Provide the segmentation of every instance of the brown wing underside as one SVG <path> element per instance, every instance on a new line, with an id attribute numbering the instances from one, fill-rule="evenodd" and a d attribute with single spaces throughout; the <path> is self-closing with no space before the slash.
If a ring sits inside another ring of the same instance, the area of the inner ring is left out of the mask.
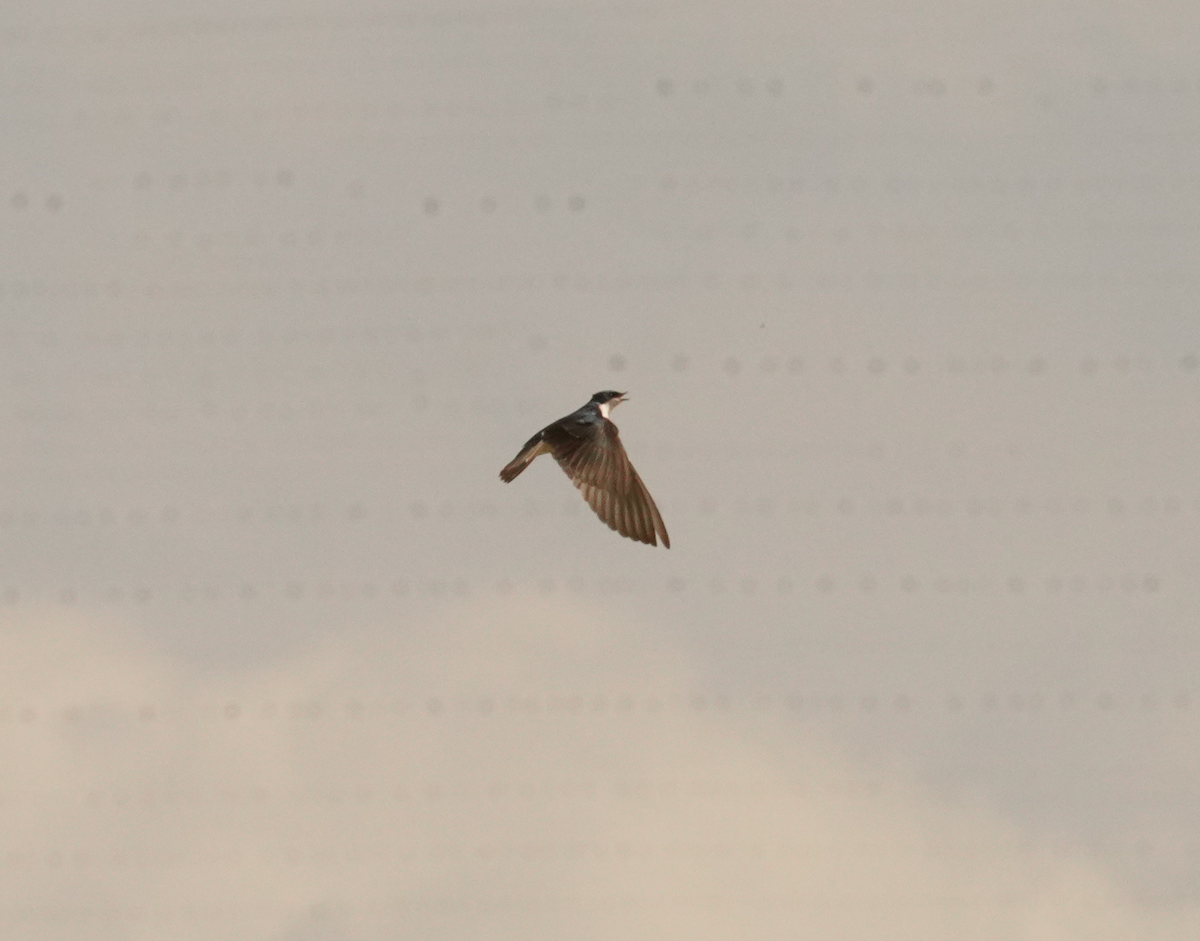
<path id="1" fill-rule="evenodd" d="M 544 431 L 545 440 L 559 464 L 600 519 L 623 536 L 651 545 L 657 545 L 658 537 L 668 549 L 670 542 L 664 523 L 651 496 L 629 460 L 613 424 L 605 420 L 602 433 L 577 437 L 552 426 Z"/>

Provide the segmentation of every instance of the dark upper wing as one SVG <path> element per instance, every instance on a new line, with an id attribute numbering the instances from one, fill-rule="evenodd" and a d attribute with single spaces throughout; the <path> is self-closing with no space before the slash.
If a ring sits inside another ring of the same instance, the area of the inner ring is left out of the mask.
<path id="1" fill-rule="evenodd" d="M 543 430 L 543 439 L 550 447 L 553 455 L 600 519 L 623 536 L 652 545 L 657 545 L 656 534 L 669 549 L 669 538 L 662 519 L 651 496 L 627 457 L 615 425 L 606 419 L 595 421 L 575 421 L 569 417 Z"/>

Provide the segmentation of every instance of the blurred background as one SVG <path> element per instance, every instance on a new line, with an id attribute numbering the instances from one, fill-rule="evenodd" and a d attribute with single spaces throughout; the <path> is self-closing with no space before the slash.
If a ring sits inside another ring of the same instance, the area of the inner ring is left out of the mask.
<path id="1" fill-rule="evenodd" d="M 1200 7 L 1193 4 L 578 2 L 16 2 L 0 18 L 0 928 L 12 939 L 545 939 L 1192 939 L 1200 934 L 1199 460 Z M 672 535 L 669 552 L 623 540 L 599 522 L 548 458 L 506 487 L 496 475 L 531 434 L 607 387 L 631 392 L 614 420 Z"/>

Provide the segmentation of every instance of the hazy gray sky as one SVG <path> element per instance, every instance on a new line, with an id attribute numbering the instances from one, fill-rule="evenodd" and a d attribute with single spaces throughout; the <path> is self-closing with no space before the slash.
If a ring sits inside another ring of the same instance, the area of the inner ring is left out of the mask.
<path id="1" fill-rule="evenodd" d="M 1200 930 L 1200 691 L 1197 687 L 1200 211 L 1200 17 L 1194 4 L 1072 4 L 208 4 L 11 4 L 0 21 L 0 474 L 0 927 L 16 938 L 530 939 L 1193 939 Z M 622 540 L 599 522 L 548 458 L 507 486 L 496 475 L 532 433 L 605 387 L 631 390 L 614 420 L 672 535 L 669 552 Z"/>

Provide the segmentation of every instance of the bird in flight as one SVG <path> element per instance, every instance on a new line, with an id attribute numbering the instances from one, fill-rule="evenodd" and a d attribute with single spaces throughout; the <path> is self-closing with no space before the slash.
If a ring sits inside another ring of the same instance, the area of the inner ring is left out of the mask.
<path id="1" fill-rule="evenodd" d="M 550 424 L 529 439 L 515 458 L 500 471 L 503 482 L 511 482 L 539 455 L 547 453 L 552 455 L 600 519 L 623 536 L 655 547 L 660 537 L 665 548 L 671 547 L 667 531 L 653 499 L 632 465 L 620 440 L 617 427 L 609 419 L 610 411 L 626 399 L 626 394 L 608 390 L 597 393 L 580 409 Z"/>

